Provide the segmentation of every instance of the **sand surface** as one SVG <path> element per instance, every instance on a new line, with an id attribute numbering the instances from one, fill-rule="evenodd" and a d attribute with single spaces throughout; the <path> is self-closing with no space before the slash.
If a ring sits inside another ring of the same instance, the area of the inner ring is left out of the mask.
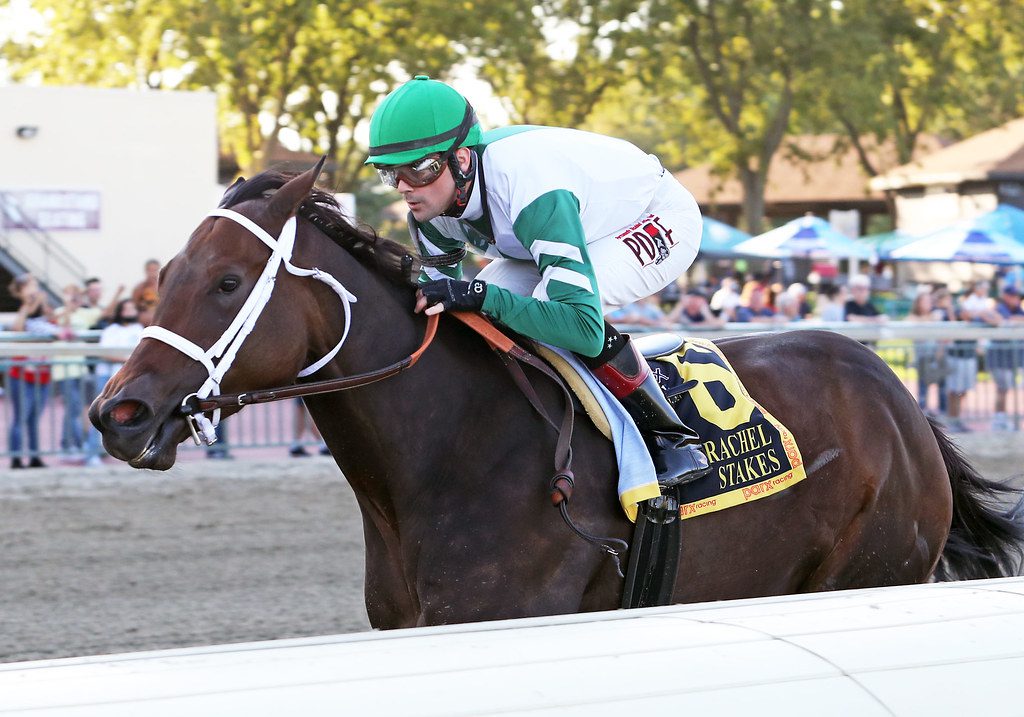
<path id="1" fill-rule="evenodd" d="M 137 471 L 119 464 L 97 469 L 68 467 L 0 472 L 0 662 L 363 631 L 369 629 L 362 596 L 363 569 L 362 530 L 353 493 L 330 458 L 313 457 L 300 459 L 183 462 L 167 473 Z M 971 434 L 960 439 L 965 451 L 988 478 L 1005 478 L 1024 472 L 1024 437 L 1019 434 Z"/>

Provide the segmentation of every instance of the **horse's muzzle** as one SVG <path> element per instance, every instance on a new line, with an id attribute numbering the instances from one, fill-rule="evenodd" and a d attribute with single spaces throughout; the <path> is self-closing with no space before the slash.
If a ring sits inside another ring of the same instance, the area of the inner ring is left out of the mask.
<path id="1" fill-rule="evenodd" d="M 171 415 L 159 420 L 151 406 L 143 400 L 116 395 L 108 398 L 102 395 L 90 406 L 89 415 L 90 421 L 102 435 L 104 448 L 114 457 L 127 462 L 134 467 L 165 470 L 173 465 L 176 457 L 176 446 L 183 436 L 178 435 L 185 429 L 184 422 Z"/>

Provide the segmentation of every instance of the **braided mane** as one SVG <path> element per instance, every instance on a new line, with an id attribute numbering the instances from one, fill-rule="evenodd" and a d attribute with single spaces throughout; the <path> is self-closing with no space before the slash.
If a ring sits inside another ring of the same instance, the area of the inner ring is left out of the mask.
<path id="1" fill-rule="evenodd" d="M 393 282 L 407 285 L 414 282 L 410 269 L 412 254 L 409 249 L 395 241 L 379 236 L 373 228 L 367 225 L 356 226 L 344 215 L 338 202 L 332 194 L 314 187 L 299 207 L 298 215 L 312 223 L 333 241 L 353 255 L 356 259 L 373 268 Z M 267 170 L 247 180 L 241 180 L 230 187 L 225 193 L 220 204 L 222 208 L 230 208 L 249 200 L 266 198 L 296 175 Z"/>

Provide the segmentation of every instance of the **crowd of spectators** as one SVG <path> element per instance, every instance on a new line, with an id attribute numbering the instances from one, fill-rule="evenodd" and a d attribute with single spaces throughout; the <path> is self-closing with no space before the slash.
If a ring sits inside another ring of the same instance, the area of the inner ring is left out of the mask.
<path id="1" fill-rule="evenodd" d="M 746 276 L 730 275 L 695 286 L 675 286 L 656 297 L 624 307 L 609 315 L 610 321 L 626 328 L 693 330 L 715 329 L 728 325 L 753 323 L 787 327 L 809 327 L 839 323 L 882 324 L 893 320 L 873 291 L 871 277 L 859 273 L 842 282 L 819 284 L 812 293 L 802 282 L 783 285 L 772 281 L 770 276 Z M 917 375 L 919 404 L 929 413 L 942 419 L 950 432 L 968 431 L 962 417 L 964 397 L 977 385 L 979 373 L 988 372 L 995 387 L 993 431 L 1013 430 L 1007 404 L 1011 389 L 1018 385 L 1020 370 L 1024 362 L 1024 342 L 1001 339 L 968 339 L 946 340 L 914 340 L 913 364 Z M 992 281 L 976 281 L 957 297 L 944 285 L 926 285 L 909 288 L 912 302 L 904 320 L 916 323 L 955 321 L 977 326 L 1024 326 L 1021 291 L 1010 272 L 1001 279 L 995 292 Z"/>
<path id="2" fill-rule="evenodd" d="M 7 359 L 0 395 L 6 396 L 9 409 L 8 446 L 12 468 L 44 467 L 40 442 L 40 421 L 53 393 L 60 397 L 60 448 L 64 462 L 92 467 L 102 465 L 105 454 L 99 433 L 88 420 L 88 408 L 141 340 L 142 330 L 151 323 L 159 300 L 157 291 L 160 263 L 153 258 L 145 263 L 143 277 L 125 297 L 126 287 L 121 285 L 107 298 L 100 278 L 89 278 L 80 285 L 65 286 L 61 303 L 52 301 L 31 273 L 17 276 L 8 289 L 19 303 L 17 312 L 0 329 L 20 334 L 30 341 L 88 341 L 109 350 L 100 358 L 87 355 L 62 355 L 56 358 L 17 356 Z M 318 453 L 326 456 L 330 453 L 301 400 L 294 400 L 291 443 L 288 452 L 293 458 L 311 455 L 304 446 L 306 433 L 311 435 Z M 221 422 L 217 429 L 218 441 L 206 449 L 206 457 L 216 459 L 230 459 L 225 422 Z"/>
<path id="3" fill-rule="evenodd" d="M 39 438 L 40 420 L 54 388 L 62 400 L 60 447 L 68 461 L 91 466 L 101 465 L 103 454 L 98 432 L 88 423 L 87 408 L 141 339 L 143 326 L 135 300 L 122 297 L 126 287 L 120 286 L 105 303 L 103 282 L 94 276 L 81 284 L 64 287 L 62 304 L 56 305 L 30 273 L 16 276 L 8 288 L 9 292 L 20 304 L 14 318 L 2 328 L 8 331 L 26 334 L 32 339 L 70 341 L 89 337 L 102 346 L 124 349 L 123 356 L 94 360 L 85 355 L 62 356 L 57 359 L 17 355 L 8 360 L 4 380 L 4 392 L 10 406 L 8 445 L 12 468 L 43 467 Z M 150 284 L 149 265 L 155 263 L 157 273 L 160 264 L 152 260 L 147 265 L 147 275 L 132 294 L 141 293 Z M 156 304 L 155 289 L 147 294 L 150 313 Z"/>
<path id="4" fill-rule="evenodd" d="M 39 441 L 39 420 L 54 393 L 62 398 L 60 447 L 67 461 L 100 466 L 104 454 L 98 432 L 87 422 L 87 408 L 140 340 L 143 328 L 151 322 L 158 301 L 157 284 L 160 263 L 153 259 L 145 263 L 144 276 L 125 299 L 126 287 L 120 286 L 107 298 L 100 278 L 90 278 L 81 286 L 66 286 L 62 303 L 52 302 L 32 275 L 17 276 L 8 289 L 20 305 L 3 329 L 49 340 L 75 340 L 87 336 L 105 347 L 123 349 L 123 355 L 94 360 L 85 355 L 51 359 L 21 355 L 7 360 L 3 390 L 9 409 L 8 445 L 12 468 L 44 466 Z M 873 294 L 871 277 L 861 274 L 833 283 L 818 283 L 811 292 L 804 283 L 779 284 L 769 275 L 744 276 L 737 274 L 695 285 L 686 285 L 685 277 L 659 294 L 621 308 L 609 315 L 609 320 L 626 328 L 694 330 L 720 329 L 728 325 L 757 324 L 783 327 L 825 325 L 842 322 L 876 324 L 893 320 Z M 967 431 L 962 416 L 964 398 L 977 384 L 979 372 L 988 372 L 995 387 L 992 430 L 1012 430 L 1007 404 L 1010 391 L 1017 386 L 1024 355 L 1023 341 L 1000 339 L 929 339 L 914 340 L 913 364 L 918 382 L 917 396 L 922 409 L 941 418 L 951 432 Z M 1020 287 L 1011 272 L 1000 279 L 996 291 L 990 281 L 977 281 L 957 298 L 945 285 L 915 286 L 905 321 L 916 323 L 955 321 L 978 326 L 1024 326 Z M 303 444 L 309 430 L 321 454 L 328 452 L 301 402 L 295 402 L 290 456 L 308 456 Z M 225 441 L 208 449 L 208 458 L 230 458 Z"/>

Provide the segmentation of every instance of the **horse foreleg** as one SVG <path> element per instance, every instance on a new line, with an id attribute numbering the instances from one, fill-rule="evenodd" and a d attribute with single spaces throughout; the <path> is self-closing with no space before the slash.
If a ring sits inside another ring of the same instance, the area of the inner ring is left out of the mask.
<path id="1" fill-rule="evenodd" d="M 370 522 L 364 520 L 364 536 L 366 555 L 365 580 L 364 591 L 367 614 L 371 626 L 377 629 L 393 629 L 417 626 L 420 610 L 419 605 L 402 574 L 398 551 L 388 551 L 387 541 Z"/>

